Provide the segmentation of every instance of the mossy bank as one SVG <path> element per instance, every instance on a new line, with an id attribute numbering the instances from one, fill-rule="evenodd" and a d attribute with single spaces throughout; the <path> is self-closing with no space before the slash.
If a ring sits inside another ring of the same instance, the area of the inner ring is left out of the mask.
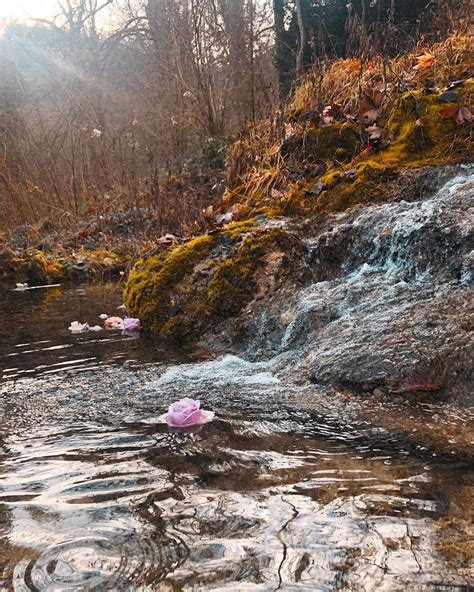
<path id="1" fill-rule="evenodd" d="M 164 339 L 178 341 L 197 338 L 224 319 L 238 315 L 249 301 L 255 298 L 263 298 L 269 290 L 275 290 L 288 278 L 295 260 L 303 257 L 303 244 L 291 233 L 279 227 L 262 228 L 254 219 L 245 222 L 230 224 L 218 232 L 201 236 L 170 251 L 166 251 L 138 261 L 129 276 L 125 291 L 125 303 L 129 313 L 140 318 L 146 329 Z"/>

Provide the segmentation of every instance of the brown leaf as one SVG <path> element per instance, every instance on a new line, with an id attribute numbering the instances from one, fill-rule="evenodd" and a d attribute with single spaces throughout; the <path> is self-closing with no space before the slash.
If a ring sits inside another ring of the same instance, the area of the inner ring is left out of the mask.
<path id="1" fill-rule="evenodd" d="M 381 113 L 379 109 L 371 109 L 367 111 L 366 111 L 361 114 L 361 118 L 364 122 L 368 123 L 372 123 L 376 121 L 380 115 Z"/>
<path id="2" fill-rule="evenodd" d="M 213 207 L 214 206 L 210 205 L 202 211 L 204 217 L 207 218 L 212 218 L 212 217 L 214 213 Z"/>
<path id="3" fill-rule="evenodd" d="M 440 111 L 441 118 L 442 117 L 446 119 L 452 118 L 455 119 L 457 115 L 458 107 L 458 105 L 447 105 L 443 107 L 442 107 Z"/>
<path id="4" fill-rule="evenodd" d="M 456 120 L 458 124 L 458 125 L 462 125 L 463 123 L 470 122 L 472 119 L 472 114 L 470 110 L 466 107 L 462 106 L 459 106 L 457 115 Z"/>
<path id="5" fill-rule="evenodd" d="M 275 199 L 283 198 L 285 195 L 283 191 L 273 188 L 271 190 L 271 197 Z"/>
<path id="6" fill-rule="evenodd" d="M 285 140 L 288 140 L 292 138 L 295 132 L 295 130 L 294 126 L 290 123 L 286 123 L 285 126 Z"/>
<path id="7" fill-rule="evenodd" d="M 386 95 L 385 91 L 380 89 L 375 89 L 372 100 L 375 106 L 380 107 L 382 104 Z"/>
<path id="8" fill-rule="evenodd" d="M 366 123 L 372 123 L 376 121 L 381 114 L 382 110 L 382 105 L 386 95 L 384 90 L 370 88 L 363 91 L 359 105 L 359 118 Z"/>
<path id="9" fill-rule="evenodd" d="M 319 196 L 322 191 L 324 187 L 324 184 L 319 179 L 310 190 L 305 190 L 306 195 L 307 194 L 312 194 L 318 196 Z"/>
<path id="10" fill-rule="evenodd" d="M 472 120 L 472 115 L 471 111 L 467 107 L 459 105 L 446 105 L 440 110 L 440 114 L 443 118 L 448 119 L 454 119 L 459 126 Z"/>

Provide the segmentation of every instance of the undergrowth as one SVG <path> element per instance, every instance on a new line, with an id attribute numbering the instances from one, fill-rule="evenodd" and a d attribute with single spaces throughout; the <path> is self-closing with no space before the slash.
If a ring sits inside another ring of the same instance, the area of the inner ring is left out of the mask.
<path id="1" fill-rule="evenodd" d="M 472 139 L 471 120 L 473 77 L 471 39 L 455 34 L 442 43 L 390 60 L 380 57 L 364 63 L 357 59 L 341 60 L 316 68 L 307 74 L 290 98 L 286 107 L 272 118 L 251 127 L 243 133 L 230 149 L 226 189 L 223 202 L 224 208 L 248 206 L 250 211 L 269 215 L 305 213 L 309 211 L 335 211 L 377 199 L 383 192 L 383 184 L 404 169 L 472 160 Z"/>

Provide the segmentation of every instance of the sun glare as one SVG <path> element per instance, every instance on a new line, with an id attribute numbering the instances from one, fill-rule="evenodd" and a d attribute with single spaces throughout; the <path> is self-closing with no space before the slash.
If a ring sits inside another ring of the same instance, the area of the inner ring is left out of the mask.
<path id="1" fill-rule="evenodd" d="M 0 0 L 0 18 L 5 19 L 51 18 L 53 17 L 59 12 L 57 0 Z"/>
<path id="2" fill-rule="evenodd" d="M 55 16 L 59 15 L 61 11 L 58 0 L 0 0 L 0 29 L 11 21 L 27 21 L 30 19 L 40 19 L 53 20 Z M 112 9 L 113 4 L 102 9 L 98 16 L 98 22 L 102 28 L 107 25 L 113 26 Z"/>

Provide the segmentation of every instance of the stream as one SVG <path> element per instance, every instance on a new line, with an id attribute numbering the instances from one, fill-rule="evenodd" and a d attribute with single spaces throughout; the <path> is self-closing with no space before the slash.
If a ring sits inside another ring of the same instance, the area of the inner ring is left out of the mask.
<path id="1" fill-rule="evenodd" d="M 474 583 L 463 548 L 467 541 L 465 528 L 472 507 L 473 475 L 464 461 L 438 458 L 437 454 L 408 446 L 389 429 L 360 418 L 358 399 L 331 399 L 313 385 L 301 386 L 277 374 L 271 362 L 250 362 L 229 353 L 214 357 L 204 351 L 185 352 L 160 349 L 145 338 L 126 339 L 117 331 L 71 335 L 66 328 L 73 319 L 97 324 L 99 313 L 119 314 L 120 290 L 111 284 L 10 293 L 2 296 L 0 307 L 0 565 L 0 591 L 207 590 L 345 590 L 349 591 L 418 590 L 471 590 Z M 203 408 L 216 411 L 216 420 L 190 433 L 174 433 L 154 420 L 172 401 L 185 395 L 201 400 Z M 431 418 L 441 414 L 454 431 L 466 429 L 465 414 L 425 405 L 418 411 Z"/>

